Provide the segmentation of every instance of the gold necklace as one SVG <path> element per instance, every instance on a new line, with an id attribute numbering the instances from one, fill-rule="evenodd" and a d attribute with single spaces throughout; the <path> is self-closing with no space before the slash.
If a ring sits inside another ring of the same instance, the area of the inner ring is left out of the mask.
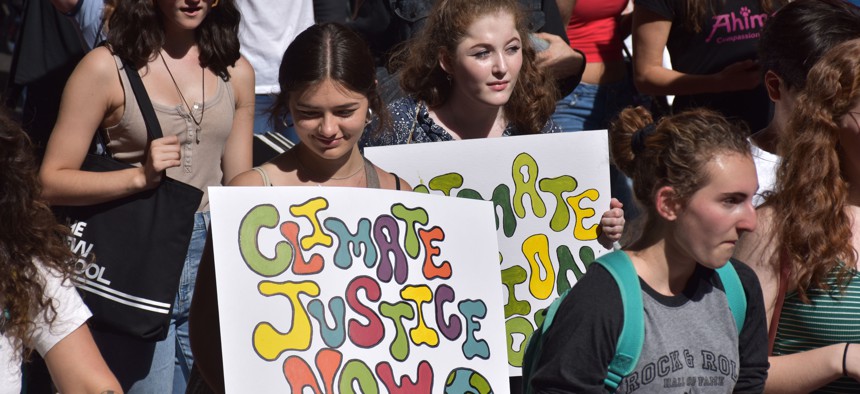
<path id="1" fill-rule="evenodd" d="M 205 112 L 205 69 L 201 67 L 202 104 L 201 115 L 199 122 L 194 115 L 191 107 L 188 103 L 181 91 L 171 71 L 168 66 L 161 50 L 159 51 L 159 55 L 175 87 L 178 94 L 186 108 L 192 120 L 196 126 L 196 142 L 199 143 L 199 136 L 201 129 L 201 125 Z"/>
<path id="2" fill-rule="evenodd" d="M 329 180 L 344 180 L 349 179 L 355 176 L 361 172 L 364 168 L 364 166 L 360 166 L 356 171 L 348 175 L 340 177 L 336 177 L 332 176 L 327 179 Z M 304 165 L 300 158 L 297 152 L 295 156 L 299 167 L 299 169 L 308 174 L 313 175 Z M 322 186 L 322 183 L 316 182 L 318 186 Z"/>

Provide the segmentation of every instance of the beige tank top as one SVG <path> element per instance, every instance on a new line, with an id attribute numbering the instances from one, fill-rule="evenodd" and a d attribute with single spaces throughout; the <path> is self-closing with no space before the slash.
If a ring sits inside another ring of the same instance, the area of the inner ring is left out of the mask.
<path id="1" fill-rule="evenodd" d="M 151 102 L 155 111 L 164 136 L 174 135 L 178 136 L 181 148 L 181 166 L 167 169 L 167 176 L 196 187 L 205 192 L 198 211 L 208 211 L 208 186 L 217 186 L 222 184 L 221 157 L 231 130 L 235 108 L 235 96 L 230 83 L 218 78 L 217 88 L 214 96 L 205 98 L 205 110 L 198 134 L 197 127 L 183 103 L 171 105 Z M 124 70 L 120 58 L 114 56 L 124 92 L 125 104 L 123 116 L 118 124 L 105 129 L 105 141 L 108 149 L 114 158 L 139 167 L 144 158 L 147 135 L 144 120 Z M 190 103 L 196 119 L 200 119 L 203 108 L 200 103 Z"/>

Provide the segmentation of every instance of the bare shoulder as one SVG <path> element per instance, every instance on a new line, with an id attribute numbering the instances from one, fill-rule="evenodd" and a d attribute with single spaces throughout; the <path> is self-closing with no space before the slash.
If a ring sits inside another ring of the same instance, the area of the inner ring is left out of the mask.
<path id="1" fill-rule="evenodd" d="M 115 61 L 113 55 L 107 47 L 102 46 L 94 49 L 86 54 L 76 67 L 74 74 L 84 74 L 92 77 L 105 78 L 115 78 L 117 74 L 117 66 Z"/>
<path id="2" fill-rule="evenodd" d="M 241 55 L 234 65 L 228 68 L 231 80 L 235 87 L 248 87 L 253 88 L 255 80 L 255 73 L 253 68 L 249 62 Z"/>
<path id="3" fill-rule="evenodd" d="M 405 180 L 393 173 L 390 173 L 374 165 L 378 175 L 380 183 L 380 188 L 389 190 L 393 190 L 412 191 L 411 185 Z M 399 181 L 399 190 L 397 185 Z"/>
<path id="4" fill-rule="evenodd" d="M 262 176 L 257 170 L 253 169 L 244 172 L 236 176 L 229 182 L 228 186 L 266 186 Z M 263 166 L 259 167 L 264 170 Z"/>

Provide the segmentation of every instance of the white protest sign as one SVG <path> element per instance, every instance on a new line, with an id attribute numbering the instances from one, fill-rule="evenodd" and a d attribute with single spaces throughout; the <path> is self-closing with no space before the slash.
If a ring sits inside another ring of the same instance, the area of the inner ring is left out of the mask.
<path id="1" fill-rule="evenodd" d="M 228 393 L 283 393 L 287 392 L 370 393 L 509 392 L 506 364 L 502 291 L 492 207 L 488 202 L 431 196 L 418 193 L 366 189 L 307 187 L 220 187 L 209 189 L 225 381 Z"/>
<path id="2" fill-rule="evenodd" d="M 377 165 L 406 179 L 418 191 L 492 201 L 494 205 L 505 299 L 505 313 L 510 376 L 519 376 L 527 340 L 542 318 L 537 312 L 547 307 L 559 295 L 574 284 L 594 258 L 608 251 L 596 242 L 599 217 L 609 208 L 610 200 L 608 143 L 606 130 L 577 132 L 365 148 L 365 156 Z"/>

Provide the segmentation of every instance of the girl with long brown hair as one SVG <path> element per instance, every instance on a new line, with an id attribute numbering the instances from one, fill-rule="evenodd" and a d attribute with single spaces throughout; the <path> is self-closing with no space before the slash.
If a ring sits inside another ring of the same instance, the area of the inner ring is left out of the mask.
<path id="1" fill-rule="evenodd" d="M 73 256 L 67 244 L 68 228 L 58 223 L 49 207 L 41 200 L 33 147 L 22 129 L 0 110 L 0 179 L 0 281 L 0 385 L 3 392 L 19 392 L 21 388 L 21 361 L 26 358 L 25 347 L 39 352 L 45 360 L 55 386 L 61 392 L 120 392 L 119 384 L 105 363 L 94 342 L 86 323 L 91 314 L 82 302 L 70 280 Z"/>
<path id="2" fill-rule="evenodd" d="M 48 144 L 41 172 L 44 185 L 43 196 L 54 205 L 90 205 L 114 200 L 154 188 L 162 181 L 162 174 L 206 191 L 207 187 L 226 184 L 237 175 L 250 169 L 254 99 L 254 73 L 250 65 L 239 53 L 238 31 L 240 16 L 233 0 L 124 0 L 118 2 L 109 22 L 107 45 L 90 51 L 79 64 L 66 85 L 58 119 Z M 193 360 L 188 341 L 187 317 L 198 264 L 205 241 L 208 223 L 208 198 L 205 193 L 197 213 L 176 299 L 172 308 L 171 328 L 166 339 L 155 342 L 143 341 L 126 335 L 94 331 L 94 336 L 109 364 L 129 392 L 183 393 Z M 121 61 L 136 66 L 165 136 L 148 142 L 146 128 Z M 81 166 L 97 128 L 107 150 L 114 158 L 136 166 L 126 170 L 106 172 L 81 171 Z"/>
<path id="3" fill-rule="evenodd" d="M 860 238 L 860 142 L 860 40 L 855 39 L 831 48 L 810 70 L 805 86 L 796 100 L 795 111 L 779 140 L 778 152 L 782 155 L 774 193 L 760 209 L 760 228 L 744 238 L 737 256 L 756 270 L 762 284 L 773 347 L 766 391 L 775 393 L 808 392 L 820 389 L 829 392 L 857 392 L 860 388 L 860 349 L 850 344 L 860 341 L 860 281 L 857 269 Z"/>
<path id="4" fill-rule="evenodd" d="M 555 132 L 561 131 L 550 119 L 555 107 L 557 92 L 553 79 L 536 65 L 536 53 L 529 39 L 528 21 L 516 0 L 442 0 L 436 2 L 424 27 L 413 40 L 407 42 L 402 52 L 394 55 L 394 68 L 401 70 L 401 87 L 408 96 L 388 105 L 394 118 L 393 131 L 369 135 L 364 145 L 373 146 Z"/>

